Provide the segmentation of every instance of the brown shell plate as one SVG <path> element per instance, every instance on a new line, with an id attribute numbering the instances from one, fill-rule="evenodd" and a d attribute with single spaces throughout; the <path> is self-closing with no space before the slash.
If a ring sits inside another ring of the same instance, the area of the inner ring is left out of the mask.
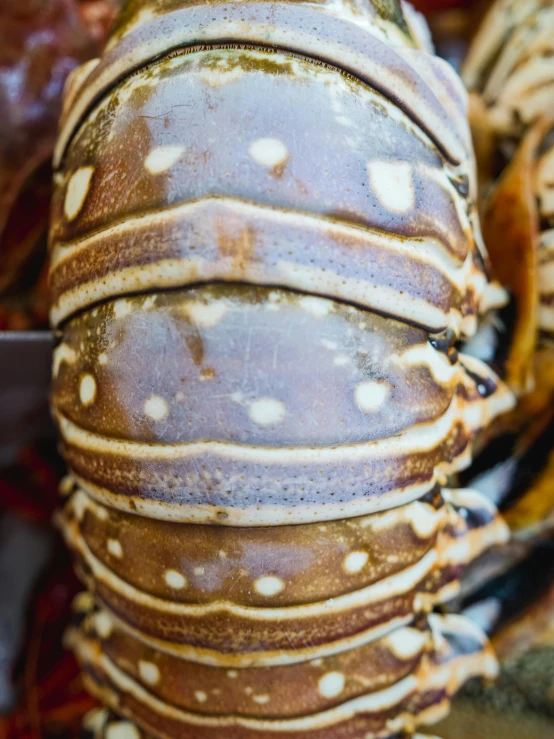
<path id="1" fill-rule="evenodd" d="M 448 476 L 468 465 L 475 436 L 514 404 L 512 393 L 484 363 L 457 353 L 455 339 L 475 333 L 478 314 L 505 303 L 506 294 L 488 281 L 487 258 L 477 224 L 473 159 L 461 83 L 448 65 L 428 54 L 423 30 L 395 3 L 230 2 L 213 4 L 168 1 L 130 4 L 104 57 L 75 73 L 69 83 L 57 155 L 51 238 L 52 321 L 58 330 L 52 403 L 70 473 L 60 525 L 99 609 L 87 615 L 71 636 L 91 690 L 129 723 L 114 728 L 101 720 L 94 731 L 111 739 L 140 738 L 140 732 L 186 739 L 253 739 L 284 734 L 291 739 L 375 739 L 412 734 L 416 724 L 443 716 L 453 693 L 471 675 L 495 675 L 496 665 L 483 633 L 459 617 L 419 617 L 457 592 L 460 578 L 471 559 L 508 536 L 506 526 L 485 499 L 469 490 L 444 490 Z"/>
<path id="2" fill-rule="evenodd" d="M 291 698 L 282 693 L 283 682 L 279 683 L 275 694 L 257 670 L 258 683 L 252 688 L 250 670 L 223 676 L 213 683 L 202 683 L 205 689 L 189 693 L 194 710 L 166 702 L 162 696 L 167 658 L 151 654 L 154 662 L 142 662 L 142 679 L 139 665 L 137 674 L 122 653 L 110 653 L 123 667 L 118 666 L 90 637 L 74 634 L 75 647 L 85 670 L 89 687 L 122 715 L 133 715 L 140 725 L 177 737 L 258 737 L 269 731 L 299 739 L 303 737 L 360 737 L 386 737 L 417 720 L 435 720 L 444 714 L 449 698 L 468 677 L 483 672 L 490 677 L 496 674 L 496 665 L 489 648 L 485 647 L 480 632 L 462 617 L 450 616 L 444 617 L 432 616 L 433 648 L 414 667 L 411 673 L 388 687 L 370 692 L 361 685 L 362 673 L 352 665 L 348 669 L 348 656 L 342 655 L 333 665 L 347 669 L 345 673 L 336 670 L 322 674 L 320 664 L 306 667 L 312 678 L 307 677 L 301 695 L 309 704 L 312 684 L 317 692 L 318 711 L 276 719 L 271 717 L 270 707 L 274 698 L 279 705 L 276 715 L 283 716 L 282 701 L 290 705 Z M 238 689 L 246 696 L 238 702 L 245 705 L 245 714 L 236 714 L 237 698 L 233 698 L 234 713 L 227 713 L 223 707 L 225 694 L 234 695 Z M 383 655 L 392 647 L 394 635 L 374 648 Z M 321 693 L 330 692 L 340 690 L 340 700 L 321 701 Z M 285 686 L 293 688 L 298 667 L 284 668 L 292 673 Z M 203 673 L 187 672 L 187 680 L 194 680 L 192 688 Z M 259 705 L 267 706 L 264 712 Z"/>
<path id="3" fill-rule="evenodd" d="M 220 286 L 119 299 L 85 313 L 69 323 L 54 358 L 53 408 L 62 436 L 64 455 L 81 485 L 96 498 L 127 511 L 129 507 L 156 518 L 177 518 L 181 521 L 268 525 L 354 517 L 412 500 L 430 490 L 438 478 L 468 464 L 471 438 L 494 417 L 512 407 L 512 396 L 489 368 L 479 361 L 443 351 L 419 329 L 336 302 L 275 289 Z"/>

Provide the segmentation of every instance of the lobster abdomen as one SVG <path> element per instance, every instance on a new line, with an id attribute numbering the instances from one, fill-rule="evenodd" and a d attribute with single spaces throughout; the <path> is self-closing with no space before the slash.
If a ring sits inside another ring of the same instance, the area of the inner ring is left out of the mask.
<path id="1" fill-rule="evenodd" d="M 240 739 L 279 733 L 312 739 L 391 736 L 443 711 L 451 695 L 470 674 L 493 674 L 496 667 L 483 636 L 463 620 L 423 615 L 457 591 L 460 575 L 471 558 L 507 533 L 493 509 L 475 494 L 443 490 L 447 476 L 468 463 L 474 435 L 513 403 L 511 395 L 484 363 L 458 355 L 453 341 L 474 331 L 479 310 L 493 301 L 475 215 L 472 158 L 459 83 L 443 64 L 417 47 L 408 29 L 368 9 L 353 16 L 328 5 L 231 3 L 227 6 L 186 5 L 126 28 L 97 66 L 92 65 L 70 86 L 60 148 L 52 231 L 52 316 L 62 333 L 55 357 L 53 407 L 73 479 L 62 519 L 64 531 L 100 609 L 87 614 L 73 638 L 93 692 L 154 735 Z"/>

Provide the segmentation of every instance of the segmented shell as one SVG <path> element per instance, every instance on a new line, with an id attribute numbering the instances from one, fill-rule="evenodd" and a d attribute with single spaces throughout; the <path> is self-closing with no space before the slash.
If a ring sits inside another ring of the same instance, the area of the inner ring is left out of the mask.
<path id="1" fill-rule="evenodd" d="M 134 521 L 134 516 L 107 511 L 79 491 L 66 504 L 65 534 L 102 602 L 128 624 L 142 633 L 142 640 L 194 661 L 225 666 L 272 665 L 318 658 L 363 644 L 396 626 L 410 622 L 415 613 L 455 595 L 459 578 L 467 564 L 491 544 L 506 541 L 507 528 L 484 498 L 475 493 L 456 491 L 443 493 L 450 501 L 444 506 L 440 498 L 426 502 L 416 502 L 382 514 L 296 528 L 285 527 L 221 530 L 168 523 L 156 526 L 150 521 Z M 135 570 L 137 552 L 150 553 L 152 565 Z M 165 552 L 157 545 L 161 537 L 166 543 Z"/>
<path id="2" fill-rule="evenodd" d="M 58 150 L 51 244 L 52 321 L 61 331 L 54 358 L 53 411 L 71 473 L 60 523 L 96 606 L 84 597 L 86 613 L 71 635 L 91 691 L 153 736 L 244 739 L 278 734 L 307 739 L 401 737 L 417 723 L 442 716 L 455 690 L 472 675 L 494 675 L 496 666 L 483 634 L 458 617 L 420 617 L 458 592 L 460 577 L 473 557 L 507 538 L 507 528 L 487 501 L 471 490 L 445 490 L 447 476 L 470 464 L 472 441 L 494 418 L 513 407 L 513 395 L 485 363 L 457 352 L 453 342 L 474 332 L 479 314 L 504 302 L 504 293 L 490 282 L 475 209 L 476 185 L 463 88 L 451 68 L 431 55 L 418 24 L 394 3 L 157 3 L 155 9 L 141 2 L 130 4 L 103 59 L 71 78 Z M 110 725 L 100 721 L 96 734 L 110 736 Z M 130 722 L 125 731 L 141 736 Z"/>
<path id="3" fill-rule="evenodd" d="M 369 667 L 356 660 L 333 659 L 299 669 L 291 667 L 280 670 L 291 674 L 280 678 L 276 684 L 285 694 L 283 704 L 295 706 L 290 694 L 294 691 L 301 705 L 327 705 L 326 709 L 310 716 L 292 714 L 277 720 L 273 717 L 282 707 L 278 691 L 272 690 L 272 680 L 255 671 L 250 675 L 248 669 L 237 677 L 233 671 L 214 678 L 206 668 L 185 673 L 181 702 L 193 704 L 192 710 L 174 703 L 176 674 L 171 659 L 143 650 L 139 654 L 156 661 L 139 660 L 138 674 L 132 677 L 119 667 L 114 659 L 139 656 L 119 645 L 115 652 L 110 645 L 117 642 L 123 633 L 114 631 L 99 645 L 94 616 L 85 620 L 83 628 L 73 636 L 77 655 L 87 674 L 87 680 L 113 704 L 118 704 L 127 714 L 137 716 L 143 726 L 173 737 L 189 737 L 192 724 L 195 737 L 266 737 L 267 732 L 320 739 L 335 737 L 354 739 L 362 732 L 377 737 L 392 737 L 416 721 L 430 722 L 442 717 L 453 693 L 468 679 L 477 675 L 496 676 L 496 662 L 479 629 L 462 616 L 433 616 L 418 629 L 401 630 L 394 635 L 377 642 L 365 656 L 378 659 L 375 666 L 398 661 L 397 651 L 406 656 L 406 644 L 417 645 L 417 651 L 427 650 L 418 660 L 415 671 L 392 685 L 367 694 L 363 687 Z M 245 715 L 229 715 L 220 697 L 224 692 L 232 696 L 232 707 L 245 705 Z M 269 693 L 258 693 L 261 684 Z M 167 694 L 172 696 L 171 705 L 167 701 Z"/>
<path id="4" fill-rule="evenodd" d="M 190 48 L 155 60 L 156 53 L 173 46 L 220 41 L 218 23 L 208 22 L 212 6 L 190 6 L 167 14 L 129 33 L 87 76 L 62 127 L 61 145 L 70 140 L 53 207 L 52 318 L 57 323 L 76 310 L 118 294 L 218 280 L 278 284 L 314 294 L 349 301 L 418 324 L 436 333 L 449 328 L 472 332 L 486 286 L 475 223 L 472 160 L 460 86 L 447 64 L 419 51 L 388 46 L 363 27 L 316 12 L 302 4 L 250 4 L 250 22 L 237 22 L 236 43 L 261 44 L 267 37 L 269 20 L 274 44 L 286 36 L 286 48 L 298 46 L 305 55 L 317 46 L 318 61 L 282 50 L 263 48 Z M 109 90 L 123 66 L 149 64 Z M 226 27 L 243 12 L 241 3 L 226 7 Z M 308 17 L 319 24 L 317 33 L 300 30 Z M 233 147 L 225 136 L 213 136 L 213 130 L 233 130 Z M 75 131 L 75 121 L 85 114 L 85 123 Z M 405 102 L 401 108 L 394 103 L 401 93 Z M 187 102 L 174 106 L 176 93 Z M 209 117 L 210 128 L 198 124 Z M 132 233 L 132 249 L 125 248 Z"/>
<path id="5" fill-rule="evenodd" d="M 83 730 L 81 734 L 81 739 L 125 739 L 149 739 L 151 736 L 130 721 L 120 719 L 111 711 L 107 709 L 94 709 L 85 716 L 83 724 Z M 425 734 L 402 731 L 394 735 L 391 739 L 439 739 L 437 737 Z"/>
<path id="6" fill-rule="evenodd" d="M 486 115 L 488 122 L 498 137 L 520 137 L 526 128 L 551 108 L 554 94 L 554 8 L 549 0 L 496 0 L 480 27 L 471 47 L 463 68 L 463 78 L 469 89 L 480 94 L 486 107 Z"/>
<path id="7" fill-rule="evenodd" d="M 447 354 L 431 344 L 425 331 L 334 301 L 272 289 L 221 286 L 127 298 L 110 302 L 69 322 L 55 357 L 60 360 L 52 395 L 66 458 L 80 483 L 90 494 L 115 506 L 128 509 L 131 498 L 138 511 L 154 517 L 201 523 L 269 525 L 353 517 L 410 501 L 430 490 L 439 478 L 467 464 L 471 439 L 489 420 L 512 406 L 512 397 L 487 366 L 477 360 Z"/>

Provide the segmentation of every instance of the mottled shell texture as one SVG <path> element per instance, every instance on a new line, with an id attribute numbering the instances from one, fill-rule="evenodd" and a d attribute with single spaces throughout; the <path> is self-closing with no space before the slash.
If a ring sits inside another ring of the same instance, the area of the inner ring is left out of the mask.
<path id="1" fill-rule="evenodd" d="M 476 180 L 462 85 L 450 67 L 430 54 L 421 21 L 395 3 L 204 2 L 129 3 L 104 57 L 73 76 L 68 87 L 57 156 L 51 244 L 52 321 L 60 335 L 54 358 L 52 405 L 70 471 L 59 521 L 90 593 L 81 597 L 70 638 L 92 691 L 128 723 L 104 717 L 91 729 L 95 736 L 237 739 L 376 739 L 412 737 L 415 725 L 442 717 L 454 692 L 472 675 L 494 676 L 497 665 L 482 633 L 458 616 L 427 615 L 459 591 L 460 578 L 471 560 L 509 534 L 493 506 L 472 490 L 446 489 L 448 477 L 469 464 L 474 437 L 514 404 L 512 394 L 486 364 L 456 351 L 456 340 L 473 335 L 480 313 L 503 303 L 504 293 L 491 283 L 476 212 Z"/>

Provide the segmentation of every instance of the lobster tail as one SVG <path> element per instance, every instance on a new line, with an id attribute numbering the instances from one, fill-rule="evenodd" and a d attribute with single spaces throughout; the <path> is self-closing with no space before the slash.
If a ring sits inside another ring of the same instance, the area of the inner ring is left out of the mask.
<path id="1" fill-rule="evenodd" d="M 444 489 L 449 475 L 469 465 L 474 437 L 513 405 L 513 395 L 486 364 L 458 353 L 454 343 L 475 333 L 479 313 L 504 302 L 504 293 L 490 282 L 475 209 L 476 184 L 462 85 L 448 66 L 428 53 L 419 26 L 394 3 L 235 3 L 208 5 L 130 3 L 103 58 L 75 75 L 69 85 L 58 151 L 51 245 L 52 320 L 61 333 L 55 355 L 52 403 L 70 473 L 60 524 L 92 594 L 70 637 L 92 690 L 109 706 L 154 736 L 250 739 L 281 733 L 305 739 L 392 737 L 441 716 L 461 682 L 474 674 L 494 675 L 496 663 L 482 634 L 458 617 L 426 617 L 433 606 L 455 595 L 468 562 L 489 546 L 507 539 L 507 529 L 492 506 L 475 492 Z"/>

